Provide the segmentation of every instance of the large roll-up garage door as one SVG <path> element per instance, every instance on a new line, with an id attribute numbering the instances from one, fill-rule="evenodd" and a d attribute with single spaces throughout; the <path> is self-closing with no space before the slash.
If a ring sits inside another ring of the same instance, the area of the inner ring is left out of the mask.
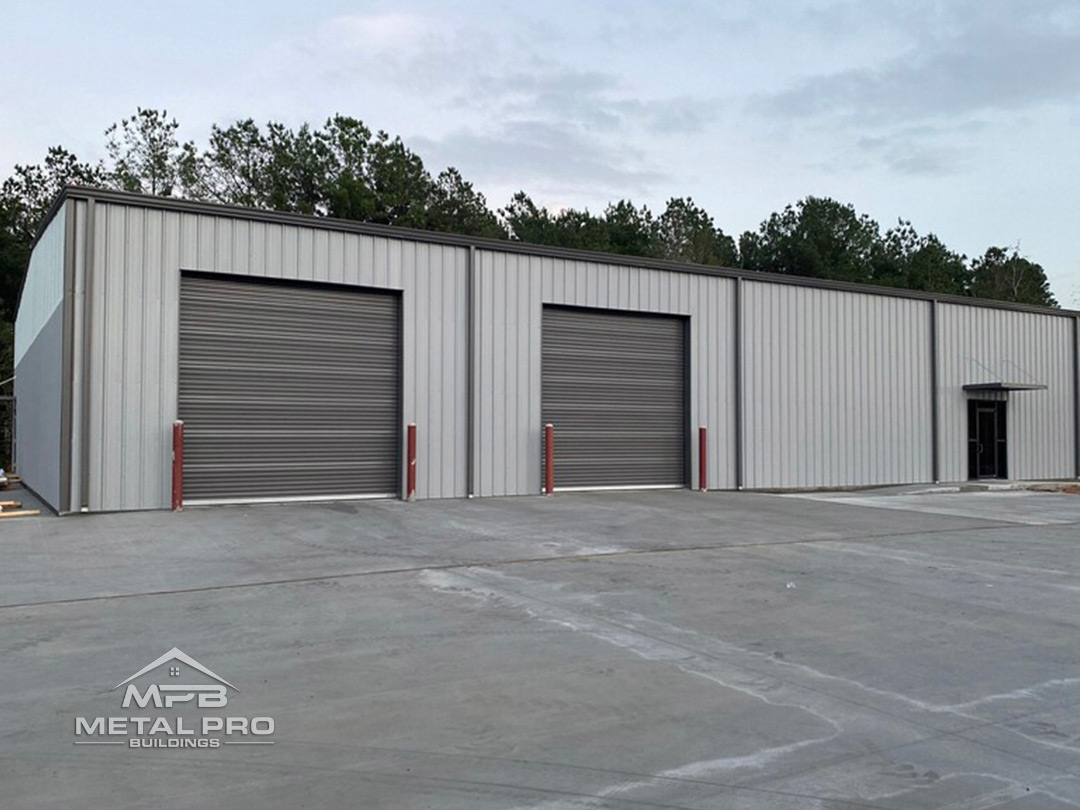
<path id="1" fill-rule="evenodd" d="M 555 445 L 554 479 L 556 488 L 683 485 L 686 479 L 685 354 L 685 321 L 680 318 L 554 307 L 544 307 L 542 327 L 542 420 L 554 425 Z"/>
<path id="2" fill-rule="evenodd" d="M 397 295 L 345 289 L 184 275 L 181 282 L 179 398 L 179 416 L 185 422 L 184 500 L 197 500 L 393 494 L 398 490 L 400 357 L 399 302 Z"/>

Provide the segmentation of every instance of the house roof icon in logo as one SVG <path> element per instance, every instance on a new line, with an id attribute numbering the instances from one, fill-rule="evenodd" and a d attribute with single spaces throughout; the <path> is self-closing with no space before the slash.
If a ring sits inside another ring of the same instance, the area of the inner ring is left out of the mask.
<path id="1" fill-rule="evenodd" d="M 175 660 L 181 662 L 202 673 L 237 691 L 238 688 L 177 648 L 176 646 L 125 680 L 113 687 L 114 690 L 130 682 L 163 664 Z"/>

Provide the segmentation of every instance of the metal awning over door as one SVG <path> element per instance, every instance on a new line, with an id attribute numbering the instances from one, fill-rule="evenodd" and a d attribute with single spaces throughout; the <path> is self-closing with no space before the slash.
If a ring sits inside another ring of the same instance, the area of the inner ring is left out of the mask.
<path id="1" fill-rule="evenodd" d="M 400 306 L 398 295 L 332 286 L 314 286 L 187 274 L 181 280 L 180 326 L 179 416 L 185 422 L 184 487 L 186 501 L 394 494 L 399 490 L 400 401 L 401 379 Z"/>
<path id="2" fill-rule="evenodd" d="M 554 425 L 555 488 L 681 486 L 686 484 L 686 404 L 685 319 L 677 317 L 545 306 L 542 321 L 542 421 Z"/>

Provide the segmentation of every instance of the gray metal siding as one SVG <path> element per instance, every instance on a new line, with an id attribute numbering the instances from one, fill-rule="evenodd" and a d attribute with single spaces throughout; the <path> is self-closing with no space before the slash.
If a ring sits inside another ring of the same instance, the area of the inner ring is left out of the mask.
<path id="1" fill-rule="evenodd" d="M 941 479 L 948 481 L 967 480 L 968 394 L 962 390 L 963 384 L 1001 381 L 1046 384 L 1049 389 L 1008 393 L 1007 428 L 1010 478 L 1020 479 L 1074 477 L 1074 441 L 1072 325 L 1068 317 L 939 304 L 939 414 L 941 429 Z"/>
<path id="2" fill-rule="evenodd" d="M 928 481 L 931 476 L 929 302 L 745 281 L 742 313 L 746 486 L 753 488 L 819 487 Z"/>
<path id="3" fill-rule="evenodd" d="M 402 291 L 403 421 L 418 423 L 418 497 L 463 497 L 466 493 L 466 392 L 463 380 L 467 348 L 466 248 L 404 241 L 295 226 L 97 202 L 90 255 L 76 258 L 76 280 L 83 273 L 90 300 L 88 454 L 88 493 L 80 493 L 92 511 L 169 507 L 171 484 L 171 424 L 177 414 L 177 388 L 180 270 L 187 270 L 315 281 Z M 81 299 L 76 304 L 76 320 L 84 316 Z M 401 470 L 404 475 L 404 436 L 401 438 Z"/>
<path id="4" fill-rule="evenodd" d="M 60 509 L 61 446 L 64 329 L 63 302 L 65 236 L 68 211 L 65 205 L 50 224 L 36 245 L 31 256 L 16 321 L 14 356 L 16 378 L 13 391 L 16 398 L 16 468 L 29 486 L 54 508 Z"/>
<path id="5" fill-rule="evenodd" d="M 484 250 L 477 250 L 474 296 L 476 324 L 474 394 L 477 412 L 475 443 L 476 473 L 475 490 L 478 495 L 537 494 L 541 488 L 541 306 L 549 304 L 688 316 L 690 320 L 688 345 L 690 370 L 689 415 L 691 428 L 703 425 L 709 428 L 708 466 L 709 486 L 716 488 L 734 487 L 734 410 L 731 393 L 734 376 L 733 279 Z M 697 445 L 690 442 L 691 485 L 696 485 Z"/>
<path id="6" fill-rule="evenodd" d="M 819 486 L 924 481 L 930 478 L 929 300 L 745 279 L 741 335 L 735 336 L 735 278 L 626 263 L 500 250 L 488 244 L 476 248 L 470 335 L 466 247 L 309 225 L 251 218 L 109 202 L 71 199 L 65 215 L 75 215 L 72 459 L 72 502 L 94 510 L 168 508 L 170 489 L 170 423 L 176 418 L 180 270 L 319 281 L 400 291 L 402 311 L 402 421 L 419 425 L 418 497 L 461 497 L 467 493 L 467 438 L 472 427 L 473 491 L 479 495 L 532 494 L 541 490 L 541 314 L 544 303 L 688 316 L 690 428 L 709 427 L 709 487 L 736 486 L 735 343 L 742 339 L 745 487 Z M 1072 476 L 1070 442 L 1074 442 L 1070 318 L 941 302 L 939 306 L 939 419 L 942 480 L 965 477 L 966 413 L 958 386 L 971 381 L 972 358 L 993 368 L 998 357 L 1050 386 L 1049 391 L 1010 395 L 1011 473 L 1019 477 Z M 36 327 L 32 270 L 17 330 L 17 351 L 25 353 L 32 343 L 24 336 L 45 326 L 53 312 L 42 307 Z M 49 254 L 48 240 L 63 232 L 63 206 L 35 249 L 35 263 Z M 696 485 L 697 445 L 690 442 L 691 486 Z M 62 290 L 62 251 L 56 254 L 55 290 Z M 471 391 L 467 372 L 470 338 L 474 349 Z M 469 396 L 475 407 L 474 423 L 467 425 Z"/>
<path id="7" fill-rule="evenodd" d="M 685 321 L 679 318 L 601 310 L 544 307 L 542 318 L 542 423 L 554 425 L 555 447 L 554 482 L 556 489 L 619 486 L 686 485 L 687 430 L 685 404 Z"/>
<path id="8" fill-rule="evenodd" d="M 33 490 L 54 509 L 60 510 L 61 435 L 63 308 L 58 306 L 47 322 L 40 328 L 34 341 L 24 352 L 16 368 L 15 394 L 17 407 L 16 440 L 16 470 Z"/>
<path id="9" fill-rule="evenodd" d="M 394 294 L 365 292 L 349 287 L 255 282 L 221 274 L 217 277 L 184 276 L 181 283 L 179 414 L 185 424 L 184 489 L 185 500 L 350 495 L 386 495 L 398 493 L 400 410 L 400 330 L 398 297 Z"/>

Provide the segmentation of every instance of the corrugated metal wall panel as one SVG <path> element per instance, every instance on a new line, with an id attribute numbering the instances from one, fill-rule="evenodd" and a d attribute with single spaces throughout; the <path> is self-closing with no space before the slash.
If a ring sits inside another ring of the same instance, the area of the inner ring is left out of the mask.
<path id="1" fill-rule="evenodd" d="M 1074 444 L 1072 324 L 1068 317 L 938 304 L 938 330 L 939 400 L 941 479 L 959 482 L 968 478 L 967 443 L 967 396 L 963 384 L 1001 381 L 1046 384 L 1048 390 L 1013 392 L 1007 398 L 1009 477 L 1020 479 L 1047 478 L 1070 478 L 1074 476 Z"/>
<path id="2" fill-rule="evenodd" d="M 705 424 L 710 430 L 708 474 L 711 488 L 734 487 L 734 408 L 730 393 L 734 378 L 733 280 L 622 266 L 477 250 L 475 290 L 476 314 L 476 370 L 473 387 L 477 410 L 477 430 L 474 443 L 477 495 L 537 494 L 541 487 L 541 319 L 543 303 L 690 316 L 689 360 L 696 371 L 690 379 L 690 423 L 693 429 Z M 697 444 L 689 442 L 692 484 L 696 484 Z"/>
<path id="3" fill-rule="evenodd" d="M 94 510 L 168 507 L 170 486 L 170 423 L 175 416 L 179 285 L 180 269 L 339 283 L 403 291 L 403 420 L 419 424 L 418 497 L 465 496 L 468 316 L 467 249 L 287 225 L 98 202 L 89 234 L 86 202 L 76 201 L 76 292 L 88 291 L 90 313 L 74 306 L 76 333 L 89 339 L 74 346 L 75 369 L 89 368 L 86 413 L 81 393 L 73 396 L 73 498 Z M 818 486 L 927 480 L 929 476 L 928 301 L 746 281 L 743 321 L 746 486 Z M 709 485 L 715 489 L 735 486 L 734 279 L 477 249 L 474 292 L 474 484 L 477 495 L 537 493 L 540 489 L 540 308 L 546 303 L 683 315 L 690 317 L 690 425 L 709 427 Z M 990 366 L 998 355 L 1051 386 L 1051 391 L 1012 395 L 1009 402 L 1014 476 L 1072 476 L 1068 318 L 940 304 L 939 344 Z M 966 436 L 965 414 L 951 390 L 943 390 L 940 402 L 942 478 L 964 477 L 963 457 L 953 438 Z M 944 348 L 938 359 L 943 387 L 972 381 L 949 370 Z M 87 427 L 87 491 L 80 489 L 82 425 Z M 972 323 L 949 327 L 952 309 Z M 696 442 L 690 442 L 691 469 L 697 478 Z M 956 342 L 974 341 L 972 350 L 956 349 Z M 1025 408 L 1033 418 L 1016 424 Z"/>
<path id="4" fill-rule="evenodd" d="M 328 280 L 349 285 L 403 291 L 403 422 L 418 422 L 418 497 L 463 497 L 466 493 L 466 390 L 463 374 L 447 375 L 448 366 L 464 369 L 467 350 L 466 248 L 421 244 L 357 234 L 326 233 L 314 226 L 309 228 L 97 202 L 94 219 L 91 295 L 88 490 L 84 497 L 92 511 L 169 507 L 170 497 L 171 424 L 177 412 L 178 325 L 180 269 L 312 281 Z M 76 475 L 82 464 L 78 457 L 73 467 Z"/>
<path id="5" fill-rule="evenodd" d="M 929 303 L 904 299 L 744 281 L 743 337 L 744 351 L 744 386 L 743 390 L 745 485 L 752 488 L 819 487 L 928 481 L 931 477 Z"/>

